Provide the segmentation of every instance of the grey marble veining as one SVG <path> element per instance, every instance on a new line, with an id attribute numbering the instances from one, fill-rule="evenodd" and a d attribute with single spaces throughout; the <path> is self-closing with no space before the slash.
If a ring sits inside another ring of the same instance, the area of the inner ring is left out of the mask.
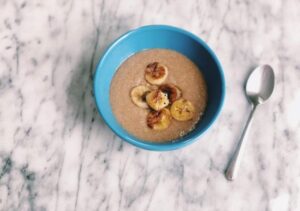
<path id="1" fill-rule="evenodd" d="M 299 93 L 300 66 L 299 62 L 300 48 L 300 2 L 296 0 L 226 1 L 139 1 L 101 0 L 78 1 L 72 0 L 34 1 L 0 0 L 0 210 L 129 210 L 146 211 L 169 210 L 242 211 L 291 211 L 300 210 L 300 136 Z M 152 152 L 141 150 L 123 142 L 112 133 L 98 116 L 92 96 L 92 76 L 99 57 L 109 43 L 128 30 L 145 24 L 169 24 L 184 28 L 200 36 L 214 49 L 224 68 L 227 85 L 226 101 L 221 116 L 211 129 L 197 142 L 183 149 L 170 152 Z M 238 180 L 232 183 L 225 180 L 223 172 L 236 145 L 250 109 L 242 89 L 245 78 L 253 67 L 263 63 L 271 63 L 276 73 L 276 89 L 270 101 L 258 109 L 254 122 Z"/>

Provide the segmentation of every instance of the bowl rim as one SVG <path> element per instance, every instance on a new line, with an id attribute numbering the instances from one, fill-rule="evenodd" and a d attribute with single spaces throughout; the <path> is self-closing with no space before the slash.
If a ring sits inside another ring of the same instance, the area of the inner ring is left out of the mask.
<path id="1" fill-rule="evenodd" d="M 190 144 L 195 142 L 201 136 L 207 132 L 207 131 L 216 120 L 219 116 L 222 108 L 224 104 L 225 94 L 225 78 L 223 69 L 217 57 L 210 47 L 200 38 L 194 34 L 190 32 L 180 28 L 174 26 L 166 25 L 146 25 L 130 30 L 117 38 L 105 49 L 100 58 L 94 74 L 93 81 L 93 91 L 94 97 L 96 104 L 97 109 L 100 115 L 108 127 L 118 136 L 123 140 L 135 146 L 146 150 L 157 151 L 167 151 L 174 150 L 185 147 Z M 215 114 L 211 119 L 208 124 L 204 126 L 202 130 L 183 140 L 179 141 L 160 143 L 147 142 L 139 139 L 135 137 L 130 137 L 115 129 L 102 113 L 101 106 L 99 105 L 99 101 L 97 93 L 95 78 L 98 78 L 99 71 L 109 52 L 120 42 L 127 37 L 135 33 L 148 30 L 153 30 L 153 29 L 157 30 L 161 29 L 174 31 L 178 33 L 181 33 L 192 38 L 193 39 L 205 48 L 206 51 L 210 54 L 212 58 L 215 62 L 222 82 L 221 87 L 221 98 Z"/>

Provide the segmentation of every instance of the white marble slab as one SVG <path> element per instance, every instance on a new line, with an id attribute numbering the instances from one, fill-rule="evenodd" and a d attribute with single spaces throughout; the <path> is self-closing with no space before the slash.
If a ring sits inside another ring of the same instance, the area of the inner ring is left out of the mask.
<path id="1" fill-rule="evenodd" d="M 169 1 L 128 1 L 112 0 L 100 1 L 94 0 L 20 1 L 0 0 L 0 7 L 0 210 L 112 210 L 155 211 L 159 210 L 252 211 L 300 211 L 300 111 L 300 66 L 299 62 L 300 48 L 300 4 L 299 0 L 223 1 Z M 146 24 L 169 24 L 184 28 L 203 38 L 215 51 L 224 67 L 227 84 L 226 102 L 222 113 L 216 124 L 196 143 L 183 149 L 170 152 L 152 152 L 141 150 L 121 141 L 105 125 L 97 114 L 92 96 L 91 78 L 100 55 L 108 44 L 127 30 Z M 236 145 L 250 109 L 242 89 L 245 78 L 253 67 L 265 63 L 272 64 L 276 73 L 276 90 L 269 102 L 258 109 L 239 176 L 235 182 L 226 182 L 223 172 Z"/>

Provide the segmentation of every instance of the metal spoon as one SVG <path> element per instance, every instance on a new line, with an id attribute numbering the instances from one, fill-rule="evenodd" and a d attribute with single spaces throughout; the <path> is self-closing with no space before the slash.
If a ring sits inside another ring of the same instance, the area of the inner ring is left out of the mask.
<path id="1" fill-rule="evenodd" d="M 258 105 L 263 103 L 270 97 L 272 93 L 274 88 L 275 78 L 273 70 L 271 66 L 267 65 L 261 65 L 254 70 L 250 75 L 247 81 L 245 89 L 246 94 L 248 98 L 252 105 L 252 110 L 246 124 L 236 151 L 230 162 L 226 171 L 225 175 L 228 180 L 234 180 L 237 176 L 242 156 L 244 152 L 247 139 L 248 132 L 251 124 L 253 115 Z"/>

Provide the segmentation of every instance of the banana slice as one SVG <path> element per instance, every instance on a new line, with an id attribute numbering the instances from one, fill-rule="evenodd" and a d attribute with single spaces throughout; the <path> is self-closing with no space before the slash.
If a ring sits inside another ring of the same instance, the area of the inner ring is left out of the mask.
<path id="1" fill-rule="evenodd" d="M 169 101 L 168 97 L 166 93 L 164 93 L 158 89 L 158 90 L 151 91 L 146 97 L 146 101 L 151 108 L 157 111 L 160 110 L 169 105 Z"/>
<path id="2" fill-rule="evenodd" d="M 175 101 L 179 99 L 181 97 L 182 93 L 180 89 L 176 86 L 172 84 L 162 84 L 164 85 L 160 85 L 159 88 L 160 90 L 168 95 L 168 98 L 171 104 Z"/>
<path id="3" fill-rule="evenodd" d="M 158 85 L 163 83 L 167 77 L 168 75 L 168 69 L 166 66 L 162 65 L 157 62 L 153 62 L 153 63 L 148 64 L 145 71 L 145 79 L 151 84 Z"/>
<path id="4" fill-rule="evenodd" d="M 169 110 L 165 108 L 159 111 L 154 111 L 150 112 L 147 116 L 147 126 L 152 129 L 157 130 L 163 130 L 169 127 L 169 126 L 171 122 L 171 118 L 172 118 Z"/>
<path id="5" fill-rule="evenodd" d="M 150 93 L 150 88 L 146 86 L 142 85 L 141 85 L 134 87 L 131 91 L 130 95 L 131 95 L 132 102 L 139 107 L 144 108 L 148 108 L 148 105 L 146 101 L 146 95 Z"/>
<path id="6" fill-rule="evenodd" d="M 189 120 L 193 118 L 195 113 L 195 109 L 192 103 L 189 101 L 185 99 L 179 99 L 174 102 L 171 107 L 171 114 L 173 118 L 179 121 L 185 121 Z"/>

